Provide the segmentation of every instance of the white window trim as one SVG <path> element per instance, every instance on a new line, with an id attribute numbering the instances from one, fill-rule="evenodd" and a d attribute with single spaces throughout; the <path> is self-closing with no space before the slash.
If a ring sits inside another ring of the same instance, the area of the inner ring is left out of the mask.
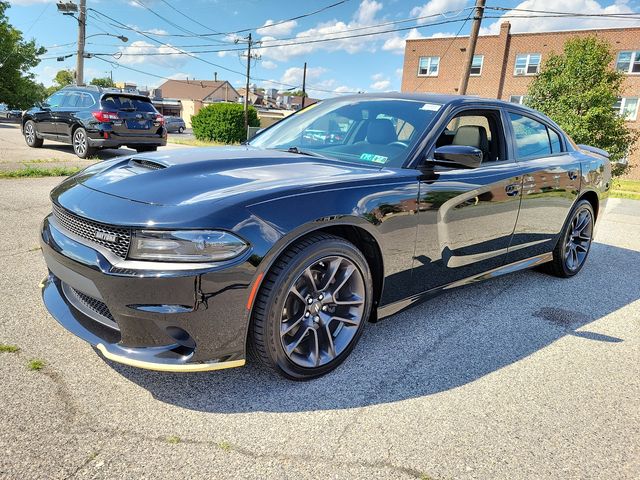
<path id="1" fill-rule="evenodd" d="M 519 54 L 516 54 L 514 61 L 514 76 L 534 76 L 539 74 L 540 67 L 542 63 L 542 54 L 538 53 L 523 53 Z M 538 72 L 534 73 L 526 73 L 530 65 L 531 55 L 539 56 Z M 517 57 L 526 55 L 526 61 L 524 69 L 524 73 L 517 73 Z"/>
<path id="2" fill-rule="evenodd" d="M 631 75 L 635 76 L 640 75 L 640 72 L 632 72 L 634 61 L 636 54 L 640 52 L 640 50 L 624 50 L 619 52 L 618 51 L 618 55 L 616 59 L 616 70 L 626 75 Z M 618 70 L 617 66 L 618 66 L 620 55 L 624 53 L 631 53 L 631 57 L 628 69 L 626 71 L 622 70 Z"/>
<path id="3" fill-rule="evenodd" d="M 640 98 L 636 97 L 623 97 L 619 100 L 621 100 L 621 104 L 618 112 L 621 117 L 626 121 L 637 121 L 638 110 L 640 105 Z M 627 100 L 631 98 L 636 99 L 636 108 L 631 117 L 625 117 L 624 114 Z"/>
<path id="4" fill-rule="evenodd" d="M 476 74 L 470 73 L 470 76 L 477 77 L 482 75 L 482 72 L 484 64 L 484 55 L 482 54 L 478 54 L 480 55 L 474 55 L 474 59 L 475 57 L 479 57 L 481 58 L 480 65 L 480 72 Z M 473 58 L 472 60 L 472 67 L 473 65 Z"/>
<path id="5" fill-rule="evenodd" d="M 514 94 L 509 96 L 509 102 L 512 103 L 519 105 L 524 105 L 525 95 L 522 95 Z M 520 102 L 513 102 L 512 99 L 514 97 L 520 97 Z"/>
<path id="6" fill-rule="evenodd" d="M 417 76 L 420 77 L 437 77 L 439 74 L 439 69 L 441 57 L 433 55 L 431 56 L 423 56 L 419 57 L 418 67 L 417 72 Z M 426 58 L 430 60 L 427 66 L 427 72 L 426 74 L 422 74 L 420 73 L 421 65 L 420 67 L 421 61 L 421 60 Z M 428 73 L 430 68 L 431 68 L 431 59 L 435 58 L 439 59 L 438 60 L 438 64 L 436 69 L 435 74 L 430 74 Z"/>

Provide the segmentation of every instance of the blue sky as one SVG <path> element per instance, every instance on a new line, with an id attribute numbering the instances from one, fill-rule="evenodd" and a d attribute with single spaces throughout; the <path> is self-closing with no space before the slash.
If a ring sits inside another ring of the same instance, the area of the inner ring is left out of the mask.
<path id="1" fill-rule="evenodd" d="M 263 40 L 263 46 L 403 28 L 407 30 L 330 42 L 289 45 L 258 49 L 262 59 L 252 62 L 252 75 L 259 86 L 283 89 L 301 84 L 303 62 L 308 62 L 307 82 L 310 96 L 322 98 L 345 92 L 400 90 L 405 38 L 455 35 L 462 28 L 460 35 L 468 34 L 471 22 L 461 22 L 470 14 L 471 0 L 350 0 L 315 15 L 273 26 L 269 25 L 331 5 L 338 0 L 298 1 L 264 0 L 87 0 L 90 11 L 86 35 L 105 33 L 128 36 L 127 44 L 107 36 L 96 36 L 88 39 L 87 52 L 116 55 L 100 57 L 109 60 L 89 59 L 85 61 L 85 79 L 106 76 L 111 70 L 115 81 L 132 81 L 151 88 L 164 82 L 158 77 L 212 79 L 216 70 L 220 79 L 226 79 L 236 86 L 243 85 L 244 61 L 236 50 L 193 54 L 196 58 L 180 53 L 202 50 L 231 50 L 240 48 L 234 41 L 234 35 L 211 35 L 202 38 L 190 34 L 231 32 L 252 27 L 254 39 Z M 76 20 L 57 12 L 55 0 L 11 0 L 8 13 L 11 23 L 49 50 L 45 58 L 74 52 L 77 35 Z M 555 10 L 586 13 L 622 13 L 640 10 L 640 1 L 550 0 L 489 0 L 486 5 L 550 11 Z M 511 18 L 512 31 L 540 31 L 640 25 L 640 20 L 591 18 Z M 63 62 L 47 58 L 34 70 L 39 80 L 48 86 L 60 68 L 75 68 L 75 57 Z M 501 18 L 486 18 L 481 33 L 489 34 L 497 31 Z M 128 26 L 129 30 L 111 25 L 111 21 L 96 11 Z M 161 45 L 132 30 L 144 31 L 165 45 Z M 411 22 L 387 24 L 415 17 L 422 17 Z M 166 53 L 170 55 L 143 56 L 143 53 Z M 167 22 L 155 15 L 144 6 L 165 17 Z M 491 11 L 486 15 L 497 16 L 502 12 Z M 170 8 L 174 6 L 191 19 Z"/>

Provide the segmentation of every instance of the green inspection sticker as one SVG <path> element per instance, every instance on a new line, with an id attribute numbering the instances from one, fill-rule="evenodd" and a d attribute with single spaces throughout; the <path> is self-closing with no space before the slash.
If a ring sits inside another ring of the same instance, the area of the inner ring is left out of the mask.
<path id="1" fill-rule="evenodd" d="M 367 153 L 362 153 L 359 159 L 371 162 L 380 164 L 384 164 L 388 161 L 388 157 L 384 156 Z"/>

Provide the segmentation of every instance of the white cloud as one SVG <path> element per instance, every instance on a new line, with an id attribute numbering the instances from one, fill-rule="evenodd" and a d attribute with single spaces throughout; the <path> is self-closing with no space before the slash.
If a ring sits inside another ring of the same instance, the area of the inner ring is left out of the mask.
<path id="1" fill-rule="evenodd" d="M 276 63 L 270 60 L 263 60 L 260 65 L 264 68 L 268 70 L 276 69 L 278 66 Z"/>
<path id="2" fill-rule="evenodd" d="M 413 28 L 404 36 L 395 35 L 392 37 L 386 40 L 382 47 L 383 50 L 392 52 L 398 54 L 404 54 L 406 39 L 415 39 L 424 38 L 420 32 L 415 28 Z"/>
<path id="3" fill-rule="evenodd" d="M 403 74 L 403 68 L 397 68 L 395 71 L 395 73 L 398 78 L 402 78 Z"/>
<path id="4" fill-rule="evenodd" d="M 392 83 L 388 80 L 381 80 L 375 82 L 370 85 L 370 88 L 374 90 L 388 90 Z"/>
<path id="5" fill-rule="evenodd" d="M 297 33 L 295 37 L 297 42 L 310 41 L 318 39 L 347 36 L 353 30 L 358 28 L 357 34 L 364 34 L 385 31 L 388 27 L 373 26 L 381 21 L 376 15 L 382 8 L 382 3 L 374 0 L 362 0 L 351 21 L 347 22 L 335 20 L 320 23 L 314 27 Z M 257 49 L 263 57 L 281 61 L 285 61 L 296 56 L 307 55 L 315 51 L 322 50 L 330 52 L 335 51 L 344 51 L 348 53 L 356 53 L 364 50 L 375 51 L 376 43 L 385 36 L 363 36 L 354 38 L 342 39 L 326 42 L 286 45 Z M 260 38 L 264 45 L 277 44 L 277 39 L 274 35 L 270 34 Z M 295 43 L 286 41 L 282 43 Z"/>
<path id="6" fill-rule="evenodd" d="M 346 86 L 343 85 L 336 88 L 334 90 L 335 93 L 345 93 L 353 91 L 355 91 Z"/>
<path id="7" fill-rule="evenodd" d="M 391 85 L 391 81 L 382 73 L 377 73 L 371 76 L 373 82 L 370 86 L 371 89 L 376 90 L 388 90 Z"/>
<path id="8" fill-rule="evenodd" d="M 297 22 L 294 20 L 287 21 L 276 25 L 272 25 L 279 22 L 270 19 L 265 22 L 264 26 L 256 30 L 257 34 L 265 36 L 267 35 L 274 36 L 278 36 L 289 35 L 297 25 Z"/>
<path id="9" fill-rule="evenodd" d="M 303 68 L 299 67 L 289 67 L 284 73 L 281 78 L 281 82 L 287 84 L 294 85 L 298 85 L 302 83 L 303 72 Z M 313 67 L 307 69 L 306 77 L 308 81 L 316 79 L 326 72 L 327 72 L 327 69 L 322 67 Z"/>
<path id="10" fill-rule="evenodd" d="M 464 9 L 467 5 L 468 0 L 431 0 L 421 6 L 418 6 L 413 8 L 409 14 L 413 17 L 424 17 L 437 15 L 444 12 L 460 10 Z M 418 24 L 423 24 L 432 22 L 433 18 L 422 18 L 417 21 Z"/>
<path id="11" fill-rule="evenodd" d="M 500 30 L 500 24 L 507 19 L 511 23 L 511 32 L 540 32 L 558 30 L 566 30 L 636 26 L 640 25 L 640 20 L 630 20 L 611 18 L 580 17 L 528 18 L 515 18 L 513 17 L 533 15 L 527 12 L 506 12 L 510 18 L 500 19 L 485 28 L 481 28 L 481 34 L 498 34 Z M 555 11 L 559 9 L 564 12 L 575 12 L 583 14 L 606 14 L 629 13 L 634 12 L 625 1 L 617 1 L 611 5 L 605 7 L 595 0 L 565 0 L 560 4 L 555 0 L 527 0 L 514 7 L 520 9 Z"/>
<path id="12" fill-rule="evenodd" d="M 191 57 L 185 55 L 181 55 L 179 50 L 169 45 L 157 46 L 145 41 L 134 41 L 129 45 L 118 48 L 123 55 L 117 61 L 120 63 L 127 65 L 146 64 L 159 66 L 167 68 L 178 68 L 186 64 Z M 161 55 L 142 55 L 140 54 L 158 53 Z"/>

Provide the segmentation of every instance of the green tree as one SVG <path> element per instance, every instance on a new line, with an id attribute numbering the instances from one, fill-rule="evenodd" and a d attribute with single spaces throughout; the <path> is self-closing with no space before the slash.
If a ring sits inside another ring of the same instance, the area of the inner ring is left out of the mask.
<path id="1" fill-rule="evenodd" d="M 301 97 L 303 96 L 308 97 L 308 94 L 304 93 L 304 96 L 302 90 L 296 90 L 294 91 L 286 91 L 281 93 L 281 95 L 286 96 L 297 96 Z"/>
<path id="2" fill-rule="evenodd" d="M 35 40 L 25 41 L 22 36 L 22 32 L 13 27 L 8 21 L 6 14 L 9 4 L 5 1 L 0 0 L 0 103 L 5 103 L 12 107 L 26 108 L 44 97 L 44 87 L 35 81 L 31 69 L 40 64 L 39 56 L 46 52 L 45 48 L 36 46 Z"/>
<path id="3" fill-rule="evenodd" d="M 54 82 L 56 87 L 61 88 L 68 85 L 71 85 L 75 83 L 75 74 L 74 70 L 68 69 L 64 69 L 66 70 L 61 70 L 57 72 L 54 78 Z"/>
<path id="4" fill-rule="evenodd" d="M 115 84 L 110 77 L 105 77 L 101 78 L 94 78 L 89 82 L 91 86 L 92 85 L 99 86 L 105 88 L 115 87 Z"/>
<path id="5" fill-rule="evenodd" d="M 623 74 L 610 67 L 614 58 L 610 44 L 593 36 L 571 39 L 566 42 L 562 53 L 550 55 L 543 65 L 540 73 L 531 84 L 528 93 L 527 105 L 544 113 L 557 122 L 576 143 L 591 145 L 608 151 L 612 161 L 616 162 L 626 157 L 638 138 L 638 133 L 627 126 L 624 119 L 613 109 L 613 105 L 623 94 Z M 619 164 L 614 166 L 614 174 L 621 175 L 627 167 Z"/>
<path id="6" fill-rule="evenodd" d="M 200 140 L 211 141 L 215 141 L 228 144 L 241 142 L 247 139 L 247 133 L 244 128 L 244 113 L 243 106 L 239 104 L 229 103 L 215 103 L 204 107 L 195 115 L 191 118 L 194 136 Z M 248 112 L 249 126 L 256 127 L 261 126 L 256 109 L 250 106 Z"/>

